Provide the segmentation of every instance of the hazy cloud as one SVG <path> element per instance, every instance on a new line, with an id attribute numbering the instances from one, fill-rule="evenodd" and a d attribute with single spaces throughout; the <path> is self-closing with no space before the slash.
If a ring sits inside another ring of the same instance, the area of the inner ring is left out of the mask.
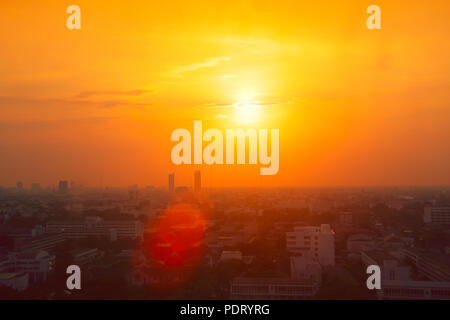
<path id="1" fill-rule="evenodd" d="M 119 106 L 143 107 L 150 106 L 150 103 L 141 102 L 137 102 L 129 101 L 121 99 L 101 100 L 95 101 L 88 100 L 68 99 L 42 99 L 36 98 L 20 97 L 0 96 L 0 105 L 13 106 L 36 106 L 53 104 L 68 104 L 84 106 L 101 107 L 109 108 Z"/>
<path id="2" fill-rule="evenodd" d="M 114 119 L 114 117 L 103 117 L 97 116 L 99 117 L 91 117 L 71 119 L 65 119 L 53 121 L 35 121 L 18 123 L 0 122 L 0 130 L 15 129 L 37 129 L 52 128 L 59 127 L 63 125 L 69 125 L 73 124 L 78 125 L 91 125 L 100 123 L 109 120 Z"/>
<path id="3" fill-rule="evenodd" d="M 92 96 L 105 95 L 113 95 L 132 96 L 138 96 L 144 94 L 151 93 L 151 91 L 149 90 L 130 90 L 126 91 L 118 90 L 108 90 L 104 91 L 86 91 L 81 93 L 76 96 L 76 98 L 87 98 Z"/>

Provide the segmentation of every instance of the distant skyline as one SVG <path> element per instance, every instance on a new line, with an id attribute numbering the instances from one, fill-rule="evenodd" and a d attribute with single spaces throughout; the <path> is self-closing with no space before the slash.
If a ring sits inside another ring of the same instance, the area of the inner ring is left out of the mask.
<path id="1" fill-rule="evenodd" d="M 313 188 L 311 189 L 320 188 L 328 188 L 332 189 L 337 188 L 395 188 L 450 188 L 450 184 L 410 185 L 404 184 L 406 185 L 284 185 L 262 186 L 224 186 L 204 185 L 207 183 L 202 181 L 202 188 L 206 189 L 235 188 L 280 188 Z M 127 185 L 102 185 L 77 183 L 75 188 L 121 188 L 125 189 L 133 187 L 144 188 L 150 187 L 170 189 L 170 183 L 162 184 L 155 184 L 150 181 L 146 183 L 139 184 L 135 183 L 131 183 Z M 60 182 L 66 180 L 59 180 L 49 184 L 44 184 L 37 182 L 32 182 L 30 183 L 22 181 L 16 181 L 16 183 L 12 185 L 0 184 L 0 188 L 16 188 L 28 190 L 33 190 L 52 188 L 58 189 Z M 176 180 L 174 184 L 174 188 L 179 187 L 188 187 L 195 191 L 195 178 L 190 181 L 184 179 L 177 184 Z M 22 182 L 22 187 L 19 188 L 17 183 Z M 71 186 L 70 185 L 69 190 L 75 187 Z M 178 177 L 175 174 L 175 179 Z"/>
<path id="2" fill-rule="evenodd" d="M 82 17 L 81 30 L 67 30 L 65 22 L 67 4 L 46 0 L 36 3 L 3 1 L 0 6 L 0 38 L 3 48 L 0 52 L 0 186 L 12 186 L 21 180 L 28 189 L 33 182 L 42 186 L 57 185 L 59 180 L 75 181 L 86 186 L 167 185 L 168 174 L 174 172 L 176 185 L 194 185 L 193 171 L 201 169 L 202 187 L 355 186 L 450 185 L 450 67 L 448 39 L 450 35 L 449 2 L 377 1 L 381 11 L 382 30 L 368 30 L 366 25 L 368 1 L 331 1 L 326 4 L 297 1 L 258 2 L 186 1 L 155 2 L 77 1 Z M 193 120 L 202 120 L 204 128 L 277 128 L 280 136 L 279 171 L 275 176 L 260 176 L 259 165 L 175 166 L 171 161 L 171 132 L 178 128 L 192 129 Z"/>

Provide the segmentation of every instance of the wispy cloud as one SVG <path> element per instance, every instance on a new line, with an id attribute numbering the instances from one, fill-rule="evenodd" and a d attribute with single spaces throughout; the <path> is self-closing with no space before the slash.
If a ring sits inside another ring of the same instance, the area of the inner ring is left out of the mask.
<path id="1" fill-rule="evenodd" d="M 232 102 L 228 103 L 224 102 L 222 103 L 210 102 L 212 103 L 206 103 L 201 105 L 204 107 L 214 109 L 226 109 L 233 108 L 236 106 L 236 102 Z M 262 102 L 258 101 L 257 104 L 262 107 L 271 107 L 278 106 L 282 103 L 280 102 Z"/>
<path id="2" fill-rule="evenodd" d="M 217 64 L 223 61 L 228 61 L 232 59 L 229 57 L 223 56 L 221 57 L 215 57 L 209 58 L 202 62 L 192 64 L 178 67 L 173 70 L 174 74 L 177 75 L 187 72 L 194 71 L 198 70 L 202 68 L 209 68 L 217 66 Z"/>
<path id="3" fill-rule="evenodd" d="M 228 115 L 222 114 L 218 114 L 217 116 L 216 114 L 216 119 L 224 119 L 230 117 Z"/>

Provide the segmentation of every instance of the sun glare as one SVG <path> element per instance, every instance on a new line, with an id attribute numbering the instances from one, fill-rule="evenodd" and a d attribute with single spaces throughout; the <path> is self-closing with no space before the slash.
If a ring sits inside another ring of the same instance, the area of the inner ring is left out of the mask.
<path id="1" fill-rule="evenodd" d="M 234 104 L 235 110 L 236 120 L 241 123 L 247 124 L 256 122 L 259 119 L 261 106 L 256 102 L 239 102 Z"/>

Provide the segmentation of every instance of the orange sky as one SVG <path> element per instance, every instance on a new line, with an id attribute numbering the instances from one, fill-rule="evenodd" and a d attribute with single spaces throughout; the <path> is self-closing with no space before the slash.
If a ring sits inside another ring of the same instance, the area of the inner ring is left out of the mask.
<path id="1" fill-rule="evenodd" d="M 73 3 L 81 7 L 81 30 L 67 30 L 66 1 L 30 1 L 20 0 L 0 3 L 0 151 L 0 185 L 14 185 L 19 179 L 26 183 L 56 184 L 59 179 L 73 180 L 86 185 L 166 185 L 168 172 L 176 172 L 176 184 L 192 185 L 194 166 L 175 166 L 170 162 L 171 132 L 179 127 L 193 130 L 193 120 L 202 120 L 204 128 L 280 128 L 280 169 L 276 176 L 259 176 L 260 165 L 201 166 L 205 186 L 429 185 L 450 185 L 450 160 L 449 1 L 330 1 L 325 2 L 301 1 L 113 1 L 78 0 Z M 233 104 L 247 99 L 258 101 L 261 116 L 249 125 L 237 120 Z M 366 27 L 366 7 L 371 4 L 380 5 L 382 29 L 370 31 Z"/>

